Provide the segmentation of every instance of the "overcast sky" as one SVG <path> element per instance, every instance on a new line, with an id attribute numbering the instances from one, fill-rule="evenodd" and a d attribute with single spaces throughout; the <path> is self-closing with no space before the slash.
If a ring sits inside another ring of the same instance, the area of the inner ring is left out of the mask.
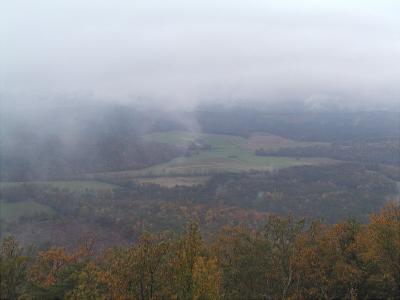
<path id="1" fill-rule="evenodd" d="M 371 103 L 377 107 L 399 101 L 400 93 L 400 1 L 370 0 L 348 1 L 319 1 L 190 0 L 2 0 L 0 4 L 0 86 L 3 102 L 10 98 L 32 104 L 45 98 L 61 102 L 64 96 L 119 101 L 134 99 L 152 99 L 168 105 L 192 105 L 202 100 L 219 99 L 253 99 L 265 101 L 279 101 L 286 99 L 310 102 L 327 101 Z"/>

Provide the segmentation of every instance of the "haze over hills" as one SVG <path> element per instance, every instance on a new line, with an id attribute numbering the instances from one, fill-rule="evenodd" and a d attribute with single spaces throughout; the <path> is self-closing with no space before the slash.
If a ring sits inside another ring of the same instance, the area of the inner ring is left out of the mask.
<path id="1" fill-rule="evenodd" d="M 14 0 L 0 2 L 0 299 L 336 299 L 400 299 L 400 84 L 400 2 L 364 0 L 271 0 L 134 1 L 46 0 L 36 1 Z"/>
<path id="2" fill-rule="evenodd" d="M 271 207 L 280 212 L 293 212 L 299 216 L 310 216 L 335 221 L 352 216 L 363 218 L 388 200 L 396 197 L 396 183 L 399 179 L 399 121 L 397 112 L 322 111 L 261 109 L 255 110 L 253 106 L 238 106 L 202 108 L 191 112 L 144 110 L 135 106 L 108 105 L 88 106 L 79 111 L 63 109 L 31 118 L 22 120 L 10 120 L 2 132 L 2 184 L 4 201 L 24 200 L 18 195 L 34 188 L 35 192 L 31 197 L 37 204 L 51 206 L 52 213 L 65 211 L 58 202 L 52 203 L 45 191 L 57 192 L 69 197 L 67 211 L 71 211 L 74 197 L 86 201 L 75 193 L 83 191 L 87 181 L 87 192 L 94 193 L 91 197 L 109 190 L 120 189 L 122 198 L 133 197 L 131 205 L 138 205 L 137 211 L 149 209 L 141 206 L 139 199 L 145 198 L 157 205 L 176 196 L 189 205 L 197 202 L 217 207 L 221 205 L 220 194 L 230 180 L 217 178 L 234 176 L 247 195 L 232 206 L 238 208 L 271 212 Z M 343 208 L 343 200 L 353 207 L 350 211 L 337 212 L 326 210 L 326 203 L 316 210 L 319 204 L 311 202 L 306 210 L 293 203 L 293 198 L 284 187 L 287 180 L 278 170 L 287 168 L 302 180 L 306 180 L 313 173 L 318 178 L 328 171 L 327 181 L 299 187 L 297 193 L 304 194 L 307 200 L 329 195 L 333 199 L 329 206 Z M 364 194 L 335 182 L 342 169 L 348 170 L 345 176 L 357 176 L 361 185 L 382 184 L 379 188 L 370 186 L 368 193 Z M 113 217 L 113 204 L 105 202 L 110 211 L 97 221 L 107 218 L 112 224 L 126 217 Z M 281 195 L 277 204 L 269 204 L 269 196 L 258 195 Z M 250 191 L 245 187 L 249 179 L 256 184 Z M 156 186 L 165 198 L 152 194 Z M 81 220 L 87 223 L 87 218 L 97 220 L 95 212 L 93 216 L 86 216 Z M 269 179 L 277 182 L 268 188 Z M 233 193 L 227 203 L 236 198 Z M 344 197 L 343 188 L 350 194 Z M 371 194 L 378 198 L 371 202 Z M 72 216 L 81 213 L 73 210 Z M 308 189 L 315 190 L 308 196 Z M 152 226 L 163 227 L 155 222 Z M 255 183 L 262 178 L 260 186 Z M 143 222 L 149 221 L 143 215 Z M 329 187 L 329 182 L 337 187 Z"/>
<path id="3" fill-rule="evenodd" d="M 83 98 L 115 103 L 137 101 L 143 104 L 154 103 L 166 108 L 193 108 L 205 101 L 235 102 L 252 100 L 256 102 L 303 102 L 316 109 L 320 105 L 331 108 L 344 107 L 381 109 L 385 106 L 398 108 L 399 87 L 397 83 L 399 74 L 399 4 L 395 1 L 317 1 L 313 0 L 257 1 L 193 1 L 190 5 L 181 0 L 170 1 L 168 5 L 158 0 L 132 2 L 119 0 L 111 7 L 107 1 L 43 1 L 38 6 L 19 0 L 3 2 L 0 18 L 5 26 L 1 26 L 0 33 L 4 42 L 0 59 L 3 71 L 1 82 L 2 101 L 33 107 L 51 104 L 65 105 Z"/>

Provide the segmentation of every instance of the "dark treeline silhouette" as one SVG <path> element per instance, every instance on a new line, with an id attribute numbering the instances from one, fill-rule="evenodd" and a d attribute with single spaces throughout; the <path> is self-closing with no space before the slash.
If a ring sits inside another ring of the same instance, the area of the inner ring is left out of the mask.
<path id="1" fill-rule="evenodd" d="M 334 142 L 355 141 L 380 141 L 390 138 L 397 139 L 399 135 L 399 116 L 398 112 L 315 112 L 306 111 L 286 112 L 271 112 L 263 109 L 237 108 L 234 107 L 229 109 L 217 109 L 207 108 L 195 112 L 195 115 L 204 132 L 239 135 L 247 137 L 256 132 L 267 132 L 295 140 L 308 141 Z"/>
<path id="2" fill-rule="evenodd" d="M 398 166 L 400 165 L 400 145 L 398 139 L 392 139 L 394 140 L 384 141 L 377 143 L 359 143 L 335 144 L 328 146 L 309 146 L 305 147 L 283 148 L 276 150 L 257 149 L 254 154 L 261 156 L 277 156 L 300 157 L 325 157 L 338 160 L 359 162 L 367 164 L 376 163 L 386 164 Z"/>

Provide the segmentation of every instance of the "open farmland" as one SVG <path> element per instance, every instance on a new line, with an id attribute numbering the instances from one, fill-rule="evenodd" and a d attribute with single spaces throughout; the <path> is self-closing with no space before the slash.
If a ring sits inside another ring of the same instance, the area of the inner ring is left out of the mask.
<path id="1" fill-rule="evenodd" d="M 179 157 L 168 162 L 137 170 L 128 171 L 91 174 L 86 177 L 91 178 L 98 178 L 106 180 L 113 178 L 131 178 L 154 177 L 197 176 L 202 176 L 222 172 L 237 172 L 257 170 L 275 170 L 293 166 L 326 163 L 334 162 L 333 160 L 314 158 L 270 157 L 265 157 L 257 156 L 253 153 L 256 146 L 273 147 L 304 146 L 310 143 L 298 142 L 270 135 L 259 135 L 253 136 L 247 139 L 239 136 L 214 134 L 207 134 L 179 131 L 170 131 L 168 132 L 155 133 L 145 136 L 146 140 L 157 142 L 166 143 L 183 147 L 187 147 L 195 143 L 209 146 L 209 149 L 200 149 L 192 151 L 190 155 Z"/>
<path id="2" fill-rule="evenodd" d="M 301 147 L 314 146 L 328 145 L 330 143 L 314 142 L 301 142 L 285 138 L 280 136 L 264 133 L 260 133 L 258 134 L 253 134 L 248 140 L 247 138 L 246 142 L 241 146 L 247 149 L 254 150 L 261 148 L 267 150 L 277 150 L 281 148 Z"/>
<path id="3" fill-rule="evenodd" d="M 233 151 L 225 152 L 221 151 L 217 153 L 201 153 L 187 158 L 187 157 L 175 159 L 170 162 L 139 170 L 130 172 L 128 173 L 134 176 L 146 176 L 181 175 L 197 175 L 222 172 L 235 172 L 257 170 L 270 170 L 311 163 L 311 160 L 298 160 L 293 158 L 267 157 L 257 157 L 244 151 Z"/>

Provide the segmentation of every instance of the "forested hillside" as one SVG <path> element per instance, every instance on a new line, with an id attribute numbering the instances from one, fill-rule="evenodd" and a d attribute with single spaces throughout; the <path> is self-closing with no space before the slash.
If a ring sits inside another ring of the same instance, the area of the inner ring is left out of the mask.
<path id="1" fill-rule="evenodd" d="M 112 106 L 108 107 L 92 108 L 70 114 L 64 111 L 60 113 L 53 112 L 59 118 L 47 120 L 51 115 L 42 116 L 38 119 L 29 120 L 24 122 L 20 120 L 11 120 L 7 123 L 7 127 L 1 133 L 1 142 L 0 153 L 2 162 L 0 178 L 4 181 L 22 181 L 47 180 L 65 178 L 73 178 L 80 174 L 95 172 L 116 171 L 143 168 L 170 160 L 178 156 L 183 155 L 184 151 L 171 145 L 145 141 L 142 137 L 143 131 L 154 122 L 131 107 Z M 51 124 L 49 128 L 46 124 Z"/>
<path id="2" fill-rule="evenodd" d="M 271 213 L 286 215 L 290 213 L 297 218 L 319 219 L 332 224 L 351 218 L 366 223 L 369 214 L 377 211 L 390 200 L 395 200 L 398 195 L 396 182 L 385 175 L 382 170 L 371 169 L 355 164 L 335 164 L 324 166 L 299 166 L 271 172 L 222 173 L 211 176 L 198 184 L 165 186 L 151 182 L 155 178 L 147 178 L 150 182 L 141 183 L 138 179 L 116 178 L 111 183 L 81 181 L 77 182 L 66 182 L 10 183 L 2 186 L 2 234 L 11 233 L 18 237 L 24 245 L 34 242 L 41 248 L 55 242 L 66 246 L 76 244 L 79 237 L 87 235 L 97 235 L 101 238 L 103 247 L 115 244 L 130 242 L 145 231 L 160 232 L 167 230 L 179 233 L 189 220 L 195 219 L 207 235 L 215 233 L 226 224 L 236 225 L 243 224 L 255 229 L 260 227 L 264 218 Z M 31 207 L 32 213 L 28 214 L 23 211 L 24 206 Z M 13 208 L 20 215 L 10 215 Z M 175 177 L 167 177 L 166 180 L 171 180 Z M 193 179 L 196 184 L 196 177 L 188 177 Z"/>
<path id="3" fill-rule="evenodd" d="M 269 216 L 260 230 L 253 230 L 245 226 L 232 227 L 226 226 L 212 238 L 204 239 L 196 224 L 190 222 L 183 234 L 177 235 L 165 232 L 159 234 L 145 233 L 133 245 L 111 248 L 97 253 L 95 239 L 86 239 L 77 248 L 70 250 L 55 245 L 44 251 L 38 251 L 34 248 L 22 248 L 14 238 L 8 237 L 3 240 L 0 250 L 1 299 L 112 299 L 310 299 L 398 299 L 400 295 L 400 211 L 399 205 L 389 204 L 380 213 L 371 215 L 369 223 L 364 225 L 351 220 L 332 225 L 326 225 L 317 221 L 308 223 L 292 217 Z"/>
<path id="4" fill-rule="evenodd" d="M 0 220 L 2 245 L 1 256 L 1 298 L 6 299 L 303 299 L 397 299 L 399 291 L 399 197 L 400 177 L 396 120 L 391 113 L 349 113 L 315 114 L 300 111 L 297 115 L 233 109 L 224 111 L 165 114 L 161 112 L 137 111 L 128 107 L 96 108 L 71 114 L 55 114 L 52 128 L 43 126 L 51 121 L 12 121 L 2 133 L 1 147 Z M 73 122 L 62 118 L 71 115 Z"/>
<path id="5" fill-rule="evenodd" d="M 254 132 L 267 132 L 296 140 L 309 141 L 337 142 L 383 140 L 390 138 L 397 139 L 399 135 L 399 112 L 378 112 L 380 111 L 366 112 L 328 111 L 316 112 L 300 110 L 301 111 L 271 111 L 268 109 L 253 109 L 246 106 L 241 108 L 236 107 L 223 109 L 217 109 L 210 107 L 205 107 L 201 110 L 195 112 L 196 117 L 205 132 L 228 134 L 237 134 L 243 136 L 247 136 Z"/>

